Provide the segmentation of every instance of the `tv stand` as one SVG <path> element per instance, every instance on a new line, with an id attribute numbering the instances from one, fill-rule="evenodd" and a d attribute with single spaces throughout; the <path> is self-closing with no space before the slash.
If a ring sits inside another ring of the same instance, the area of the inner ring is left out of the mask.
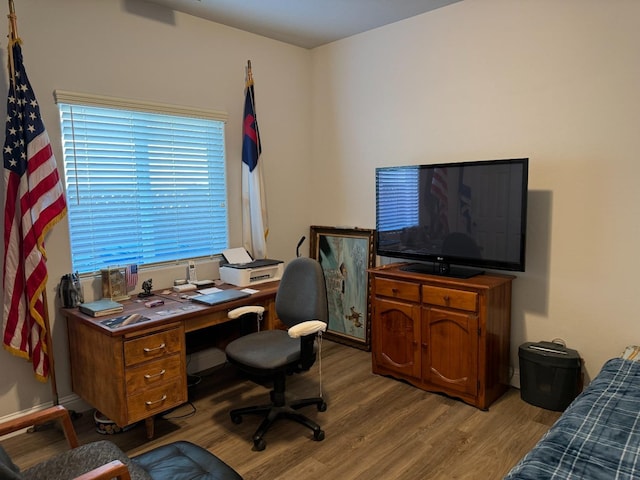
<path id="1" fill-rule="evenodd" d="M 413 263 L 400 267 L 400 270 L 413 273 L 419 273 L 465 279 L 484 274 L 483 270 L 468 268 L 464 267 L 452 266 L 448 263 Z"/>
<path id="2" fill-rule="evenodd" d="M 411 273 L 403 270 L 404 265 L 392 264 L 368 270 L 372 281 L 371 308 L 372 372 L 401 379 L 423 390 L 442 393 L 462 400 L 481 409 L 486 409 L 509 388 L 510 356 L 511 287 L 514 277 L 489 273 L 468 279 L 457 279 L 440 276 Z"/>

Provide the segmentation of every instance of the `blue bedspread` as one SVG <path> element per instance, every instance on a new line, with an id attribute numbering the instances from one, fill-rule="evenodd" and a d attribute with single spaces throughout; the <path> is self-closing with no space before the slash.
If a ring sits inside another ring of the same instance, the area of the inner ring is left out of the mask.
<path id="1" fill-rule="evenodd" d="M 540 480 L 547 479 L 565 479 L 623 480 L 640 478 L 640 362 L 615 358 L 608 361 L 593 381 L 572 403 L 552 427 L 538 443 L 504 478 L 509 480 L 522 479 Z"/>

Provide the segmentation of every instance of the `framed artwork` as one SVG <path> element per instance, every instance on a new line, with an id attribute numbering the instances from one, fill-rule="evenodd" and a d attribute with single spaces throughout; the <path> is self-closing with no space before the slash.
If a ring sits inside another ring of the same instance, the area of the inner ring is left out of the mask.
<path id="1" fill-rule="evenodd" d="M 369 302 L 370 286 L 367 270 L 375 265 L 375 230 L 369 229 L 310 226 L 310 256 L 319 261 L 324 272 L 328 298 L 329 322 L 325 336 L 329 339 L 365 350 L 370 350 L 370 306 Z"/>

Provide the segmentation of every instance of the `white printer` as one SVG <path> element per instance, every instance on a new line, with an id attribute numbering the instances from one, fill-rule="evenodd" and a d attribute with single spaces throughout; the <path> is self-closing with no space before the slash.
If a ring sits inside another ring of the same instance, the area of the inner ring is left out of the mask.
<path id="1" fill-rule="evenodd" d="M 220 277 L 223 282 L 242 287 L 248 287 L 262 283 L 273 281 L 280 280 L 282 276 L 284 266 L 283 261 L 279 260 L 265 259 L 253 260 L 244 248 L 235 248 L 223 251 L 223 256 L 228 263 L 221 265 L 219 269 Z"/>

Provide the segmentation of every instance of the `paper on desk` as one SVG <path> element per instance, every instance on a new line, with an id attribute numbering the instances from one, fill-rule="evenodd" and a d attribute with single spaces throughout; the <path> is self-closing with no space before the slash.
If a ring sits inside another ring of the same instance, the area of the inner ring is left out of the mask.
<path id="1" fill-rule="evenodd" d="M 223 291 L 219 288 L 215 287 L 211 287 L 209 288 L 201 289 L 197 290 L 197 292 L 204 295 L 218 292 Z"/>
<path id="2" fill-rule="evenodd" d="M 257 290 L 249 288 L 245 288 L 241 291 L 251 294 L 257 293 L 260 290 Z"/>
<path id="3" fill-rule="evenodd" d="M 222 253 L 227 262 L 231 264 L 243 264 L 252 262 L 252 258 L 246 250 L 247 249 L 241 247 L 224 250 Z"/>

